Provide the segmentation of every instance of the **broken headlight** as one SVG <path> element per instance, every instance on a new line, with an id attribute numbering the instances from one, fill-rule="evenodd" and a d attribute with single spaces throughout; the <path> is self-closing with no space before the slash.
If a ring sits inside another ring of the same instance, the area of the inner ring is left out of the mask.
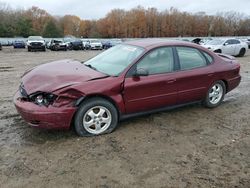
<path id="1" fill-rule="evenodd" d="M 34 102 L 36 104 L 42 106 L 47 106 L 53 103 L 57 96 L 53 94 L 49 93 L 39 92 L 40 93 L 36 93 L 29 96 L 30 100 Z"/>

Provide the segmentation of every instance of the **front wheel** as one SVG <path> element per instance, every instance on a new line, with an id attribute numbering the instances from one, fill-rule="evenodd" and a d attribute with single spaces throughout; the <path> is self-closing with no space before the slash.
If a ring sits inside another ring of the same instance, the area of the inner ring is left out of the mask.
<path id="1" fill-rule="evenodd" d="M 224 98 L 225 92 L 226 94 L 226 89 L 225 85 L 223 81 L 218 81 L 214 83 L 209 89 L 207 93 L 206 99 L 204 101 L 204 105 L 209 108 L 213 108 L 219 106 L 223 100 Z"/>
<path id="2" fill-rule="evenodd" d="M 114 105 L 108 101 L 104 99 L 100 98 L 92 98 L 88 100 L 87 100 L 80 105 L 78 110 L 75 116 L 74 122 L 74 126 L 77 134 L 80 136 L 92 136 L 110 133 L 115 129 L 118 123 L 118 114 L 116 109 Z"/>

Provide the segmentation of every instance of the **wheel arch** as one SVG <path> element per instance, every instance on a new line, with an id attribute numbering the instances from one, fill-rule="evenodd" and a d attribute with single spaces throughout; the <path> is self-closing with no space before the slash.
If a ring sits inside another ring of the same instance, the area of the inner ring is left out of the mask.
<path id="1" fill-rule="evenodd" d="M 228 91 L 228 83 L 226 79 L 221 79 L 221 80 L 225 85 L 225 89 L 226 89 L 225 93 L 229 92 Z"/>
<path id="2" fill-rule="evenodd" d="M 77 108 L 72 117 L 70 124 L 69 129 L 74 130 L 74 121 L 78 108 L 81 104 L 87 100 L 91 99 L 92 98 L 101 98 L 108 101 L 112 104 L 114 105 L 117 110 L 118 117 L 118 121 L 119 121 L 122 113 L 121 112 L 119 109 L 118 104 L 110 97 L 105 95 L 99 94 L 92 94 L 90 95 L 83 96 L 79 98 L 78 98 L 76 102 L 75 103 L 75 107 Z"/>
<path id="3" fill-rule="evenodd" d="M 219 49 L 214 50 L 215 53 L 222 53 L 222 49 L 218 48 Z"/>
<path id="4" fill-rule="evenodd" d="M 119 106 L 115 101 L 115 100 L 108 96 L 100 94 L 92 94 L 84 96 L 83 96 L 78 99 L 75 104 L 76 107 L 79 107 L 83 102 L 92 98 L 101 98 L 108 101 L 109 102 L 114 105 L 117 110 L 118 114 L 118 118 L 119 116 L 120 118 L 121 112 L 119 108 Z"/>

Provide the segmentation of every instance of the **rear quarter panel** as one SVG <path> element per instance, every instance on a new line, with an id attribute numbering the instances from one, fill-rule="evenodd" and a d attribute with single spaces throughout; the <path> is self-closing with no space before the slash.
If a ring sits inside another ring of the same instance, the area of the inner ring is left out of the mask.
<path id="1" fill-rule="evenodd" d="M 241 80 L 240 71 L 240 65 L 236 59 L 232 57 L 231 59 L 227 58 L 223 58 L 216 55 L 215 58 L 214 66 L 213 67 L 215 71 L 215 78 L 214 76 L 215 81 L 219 80 L 223 80 L 226 84 L 227 90 L 227 92 L 231 91 L 233 89 L 238 86 Z"/>

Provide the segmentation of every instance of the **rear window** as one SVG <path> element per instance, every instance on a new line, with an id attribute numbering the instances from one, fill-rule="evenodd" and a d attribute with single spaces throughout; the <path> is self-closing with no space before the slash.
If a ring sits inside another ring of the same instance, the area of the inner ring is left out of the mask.
<path id="1" fill-rule="evenodd" d="M 208 61 L 210 65 L 213 61 L 212 55 L 211 57 L 208 53 L 207 53 L 203 51 L 204 52 L 202 52 Z"/>

